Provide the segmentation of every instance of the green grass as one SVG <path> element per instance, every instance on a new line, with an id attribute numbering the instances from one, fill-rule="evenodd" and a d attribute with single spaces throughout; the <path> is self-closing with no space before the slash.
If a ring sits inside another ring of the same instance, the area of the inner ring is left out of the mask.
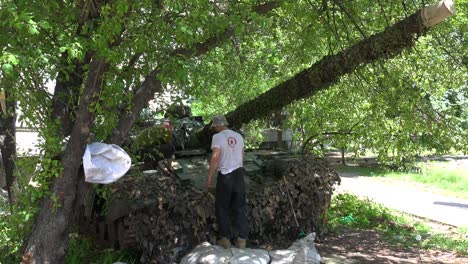
<path id="1" fill-rule="evenodd" d="M 419 172 L 403 172 L 387 170 L 380 167 L 340 167 L 336 170 L 339 172 L 351 173 L 362 176 L 378 177 L 419 183 L 445 191 L 445 193 L 463 198 L 468 198 L 468 168 L 457 168 L 454 163 L 442 162 L 430 162 L 422 163 L 416 163 L 414 170 Z"/>
<path id="2" fill-rule="evenodd" d="M 85 238 L 79 237 L 75 234 L 72 234 L 72 237 L 70 241 L 70 246 L 67 253 L 67 264 L 79 264 L 83 263 L 96 264 L 111 264 L 115 262 L 123 262 L 128 264 L 137 263 L 135 256 L 126 251 L 117 251 L 110 249 L 99 250 L 95 249 L 91 240 Z"/>
<path id="3" fill-rule="evenodd" d="M 380 167 L 372 166 L 374 167 L 348 166 L 337 166 L 336 169 L 339 172 L 350 173 L 355 174 L 361 176 L 380 176 L 385 174 L 389 170 L 386 170 Z"/>
<path id="4" fill-rule="evenodd" d="M 389 242 L 407 247 L 418 247 L 428 249 L 439 249 L 453 251 L 463 255 L 468 255 L 468 239 L 465 237 L 466 233 L 464 228 L 459 229 L 449 234 L 439 232 L 430 228 L 426 223 L 395 212 L 379 204 L 366 199 L 361 199 L 352 194 L 345 193 L 333 196 L 331 207 L 328 211 L 328 228 L 332 231 L 338 231 L 351 228 L 362 229 L 371 229 L 380 231 Z"/>
<path id="5" fill-rule="evenodd" d="M 67 253 L 67 264 L 81 264 L 85 263 L 90 264 L 111 264 L 119 261 L 130 264 L 137 263 L 136 258 L 128 252 L 124 251 L 116 251 L 109 249 L 99 250 L 95 249 L 91 240 L 83 238 L 78 238 L 76 234 L 72 234 L 70 241 L 69 249 Z M 23 230 L 24 218 L 20 213 L 12 216 L 8 215 L 0 215 L 0 264 L 10 264 L 19 263 L 21 255 L 19 251 L 20 247 L 25 236 L 25 230 Z M 0 202 L 0 209 L 8 208 L 4 203 Z"/>
<path id="6" fill-rule="evenodd" d="M 11 215 L 9 214 L 10 208 L 8 202 L 0 200 L 0 208 L 3 212 L 0 216 L 0 264 L 20 263 L 20 254 L 18 252 L 23 242 L 25 234 L 29 232 L 29 223 L 33 214 L 25 210 L 20 211 L 15 208 L 15 214 Z"/>

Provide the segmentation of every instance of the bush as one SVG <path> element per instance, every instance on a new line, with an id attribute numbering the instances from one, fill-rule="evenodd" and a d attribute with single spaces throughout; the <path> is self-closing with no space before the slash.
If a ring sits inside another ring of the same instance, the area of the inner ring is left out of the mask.
<path id="1" fill-rule="evenodd" d="M 386 225 L 391 221 L 393 217 L 388 209 L 382 205 L 373 202 L 368 199 L 363 200 L 352 194 L 345 193 L 343 194 L 339 194 L 333 197 L 331 206 L 328 212 L 329 224 L 332 229 L 342 226 L 356 227 L 361 228 L 378 228 Z"/>

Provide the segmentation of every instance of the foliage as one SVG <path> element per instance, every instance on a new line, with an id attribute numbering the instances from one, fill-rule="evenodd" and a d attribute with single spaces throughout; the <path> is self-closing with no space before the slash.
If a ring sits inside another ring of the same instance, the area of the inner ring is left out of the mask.
<path id="1" fill-rule="evenodd" d="M 351 228 L 374 229 L 383 232 L 388 241 L 404 246 L 411 247 L 420 247 L 430 249 L 439 249 L 456 251 L 461 254 L 468 255 L 468 239 L 461 233 L 457 236 L 435 232 L 425 224 L 421 222 L 412 220 L 404 215 L 398 215 L 394 212 L 380 204 L 378 204 L 367 199 L 360 199 L 355 195 L 347 193 L 335 195 L 332 199 L 332 204 L 328 212 L 328 227 L 333 231 L 337 231 L 346 228 Z"/>
<path id="2" fill-rule="evenodd" d="M 122 262 L 130 264 L 137 263 L 135 256 L 130 253 L 126 251 L 115 251 L 111 249 L 97 250 L 95 249 L 91 240 L 86 238 L 78 237 L 77 233 L 72 233 L 72 239 L 71 237 L 70 247 L 67 253 L 67 264 L 79 264 L 83 263 L 96 264 L 111 264 L 117 262 Z"/>
<path id="3" fill-rule="evenodd" d="M 96 27 L 91 22 L 76 25 L 77 14 L 73 3 L 56 3 L 27 5 L 23 2 L 2 1 L 3 28 L 17 37 L 12 39 L 4 38 L 1 62 L 4 75 L 23 76 L 16 86 L 25 92 L 17 95 L 25 118 L 30 120 L 45 119 L 44 111 L 50 104 L 50 97 L 44 89 L 46 80 L 55 78 L 64 60 L 83 60 L 87 50 L 97 50 L 113 64 L 106 79 L 99 103 L 93 106 L 98 117 L 94 129 L 98 140 L 109 136 L 119 117 L 119 110 L 127 109 L 135 91 L 144 76 L 160 61 L 164 62 L 161 77 L 172 94 L 179 92 L 194 97 L 194 111 L 207 117 L 232 110 L 320 59 L 354 43 L 366 36 L 381 31 L 390 24 L 421 6 L 419 1 L 400 5 L 388 0 L 368 2 L 329 4 L 319 1 L 300 1 L 284 4 L 274 15 L 264 16 L 248 11 L 254 1 L 245 1 L 229 7 L 234 11 L 228 15 L 227 6 L 217 6 L 201 1 L 195 3 L 165 2 L 162 10 L 157 4 L 146 1 L 135 3 L 121 0 L 101 7 L 102 17 Z M 298 133 L 298 137 L 303 141 L 313 136 L 322 143 L 331 143 L 360 153 L 365 148 L 375 149 L 383 160 L 389 157 L 398 162 L 428 149 L 443 153 L 452 147 L 465 151 L 467 115 L 466 68 L 463 63 L 463 25 L 466 21 L 464 1 L 459 1 L 459 14 L 438 27 L 423 38 L 415 49 L 393 60 L 365 67 L 356 73 L 343 78 L 333 89 L 320 93 L 312 99 L 292 105 L 290 109 L 290 124 Z M 168 59 L 165 51 L 171 47 L 183 48 L 224 30 L 229 24 L 234 30 L 232 41 L 196 60 Z M 127 22 L 124 39 L 117 45 L 110 48 L 105 44 L 114 41 L 123 29 L 122 21 Z M 132 55 L 145 54 L 136 58 L 138 63 L 129 65 Z M 63 16 L 45 16 L 59 11 Z M 377 10 L 382 16 L 372 16 Z M 24 48 L 25 42 L 32 48 Z M 78 28 L 82 34 L 75 34 Z M 41 123 L 33 122 L 35 127 Z"/>
<path id="4" fill-rule="evenodd" d="M 18 231 L 18 223 L 15 221 L 9 221 L 13 219 L 5 215 L 2 211 L 6 211 L 10 208 L 0 200 L 0 259 L 1 259 L 0 263 L 5 264 L 15 263 L 19 263 L 20 261 L 18 254 L 17 254 L 23 238 L 24 233 Z"/>
<path id="5" fill-rule="evenodd" d="M 61 170 L 55 161 L 49 160 L 43 160 L 42 166 L 38 167 L 39 157 L 22 157 L 15 161 L 17 168 L 15 172 L 18 179 L 17 183 L 16 200 L 10 211 L 10 205 L 0 202 L 0 211 L 4 211 L 0 215 L 0 259 L 5 261 L 5 263 L 19 263 L 19 256 L 18 251 L 24 242 L 25 238 L 30 231 L 34 220 L 35 215 L 39 209 L 39 201 L 50 192 L 44 183 L 53 174 L 43 175 L 45 173 L 57 173 Z M 54 209 L 58 205 L 54 203 Z M 32 177 L 36 175 L 39 177 Z"/>
<path id="6" fill-rule="evenodd" d="M 339 194 L 334 196 L 328 214 L 328 222 L 331 228 L 335 229 L 342 225 L 347 226 L 345 225 L 361 228 L 382 228 L 387 225 L 389 221 L 394 220 L 390 210 L 379 204 L 371 202 L 370 200 L 360 200 L 357 196 L 350 194 Z"/>
<path id="7" fill-rule="evenodd" d="M 171 135 L 168 130 L 161 126 L 156 126 L 158 127 L 150 127 L 143 130 L 137 135 L 135 139 L 132 147 L 136 149 L 143 147 L 153 146 L 163 144 L 171 141 Z"/>
<path id="8" fill-rule="evenodd" d="M 340 82 L 330 89 L 319 93 L 312 98 L 295 103 L 288 108 L 288 125 L 296 131 L 296 139 L 306 145 L 305 150 L 321 154 L 320 144 L 329 144 L 355 152 L 358 156 L 368 149 L 377 153 L 382 161 L 403 165 L 422 153 L 429 151 L 435 154 L 442 154 L 454 149 L 466 152 L 468 95 L 465 81 L 468 77 L 464 62 L 463 27 L 466 3 L 460 1 L 457 15 L 431 31 L 419 41 L 415 48 L 394 59 L 366 66 L 354 73 L 343 77 Z M 193 106 L 196 112 L 209 117 L 216 113 L 225 113 L 260 94 L 318 60 L 326 54 L 331 54 L 371 34 L 381 31 L 387 25 L 418 8 L 420 3 L 415 2 L 400 5 L 390 1 L 377 1 L 361 3 L 344 3 L 332 6 L 306 1 L 296 5 L 290 4 L 277 11 L 277 16 L 257 18 L 258 25 L 249 31 L 236 34 L 233 43 L 206 55 L 202 63 L 196 61 L 187 64 L 186 68 L 190 77 L 187 91 L 197 99 Z M 251 31 L 263 32 L 261 36 L 252 37 Z M 372 12 L 380 12 L 383 16 L 373 16 Z"/>

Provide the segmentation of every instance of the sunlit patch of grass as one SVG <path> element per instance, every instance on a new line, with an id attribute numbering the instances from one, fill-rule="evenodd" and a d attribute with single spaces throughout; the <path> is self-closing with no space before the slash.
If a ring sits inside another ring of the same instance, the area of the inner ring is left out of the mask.
<path id="1" fill-rule="evenodd" d="M 328 228 L 333 231 L 338 231 L 351 228 L 372 229 L 380 231 L 384 234 L 386 239 L 391 242 L 406 247 L 416 247 L 447 250 L 456 252 L 464 255 L 468 255 L 468 240 L 465 236 L 463 231 L 458 230 L 451 234 L 441 233 L 431 229 L 426 223 L 420 221 L 416 221 L 383 206 L 368 199 L 362 199 L 355 195 L 347 193 L 342 193 L 333 196 L 332 203 L 328 211 Z"/>
<path id="2" fill-rule="evenodd" d="M 372 176 L 370 177 L 382 176 L 389 172 L 385 169 L 380 167 L 375 166 L 371 167 L 363 166 L 337 166 L 336 169 L 338 173 L 348 173 L 355 174 L 361 176 Z"/>
<path id="3" fill-rule="evenodd" d="M 411 171 L 405 172 L 389 170 L 381 167 L 354 167 L 350 166 L 337 168 L 337 172 L 350 173 L 361 176 L 378 177 L 420 183 L 430 187 L 436 188 L 445 191 L 446 194 L 454 195 L 463 198 L 468 198 L 468 168 L 456 167 L 456 162 L 453 161 L 449 162 L 421 162 L 416 164 Z"/>
<path id="4" fill-rule="evenodd" d="M 451 167 L 444 163 L 438 162 L 432 162 L 428 163 L 421 163 L 416 166 L 421 171 L 417 173 L 411 172 L 390 172 L 381 176 L 384 177 L 388 177 L 403 180 L 417 182 L 436 187 L 440 189 L 449 191 L 461 197 L 468 197 L 468 170 L 463 168 Z"/>

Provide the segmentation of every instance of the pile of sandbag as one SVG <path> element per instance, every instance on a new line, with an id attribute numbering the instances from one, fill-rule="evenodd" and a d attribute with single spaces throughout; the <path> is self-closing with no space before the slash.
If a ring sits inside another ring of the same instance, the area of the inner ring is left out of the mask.
<path id="1" fill-rule="evenodd" d="M 309 264 L 320 263 L 321 258 L 314 245 L 315 233 L 311 233 L 304 238 L 296 241 L 287 249 L 266 251 L 262 249 L 249 249 L 251 248 L 241 249 L 235 248 L 225 249 L 221 246 L 213 245 L 207 242 L 203 242 L 196 247 L 181 260 L 180 264 L 219 264 L 223 263 L 228 264 L 284 264 Z"/>

